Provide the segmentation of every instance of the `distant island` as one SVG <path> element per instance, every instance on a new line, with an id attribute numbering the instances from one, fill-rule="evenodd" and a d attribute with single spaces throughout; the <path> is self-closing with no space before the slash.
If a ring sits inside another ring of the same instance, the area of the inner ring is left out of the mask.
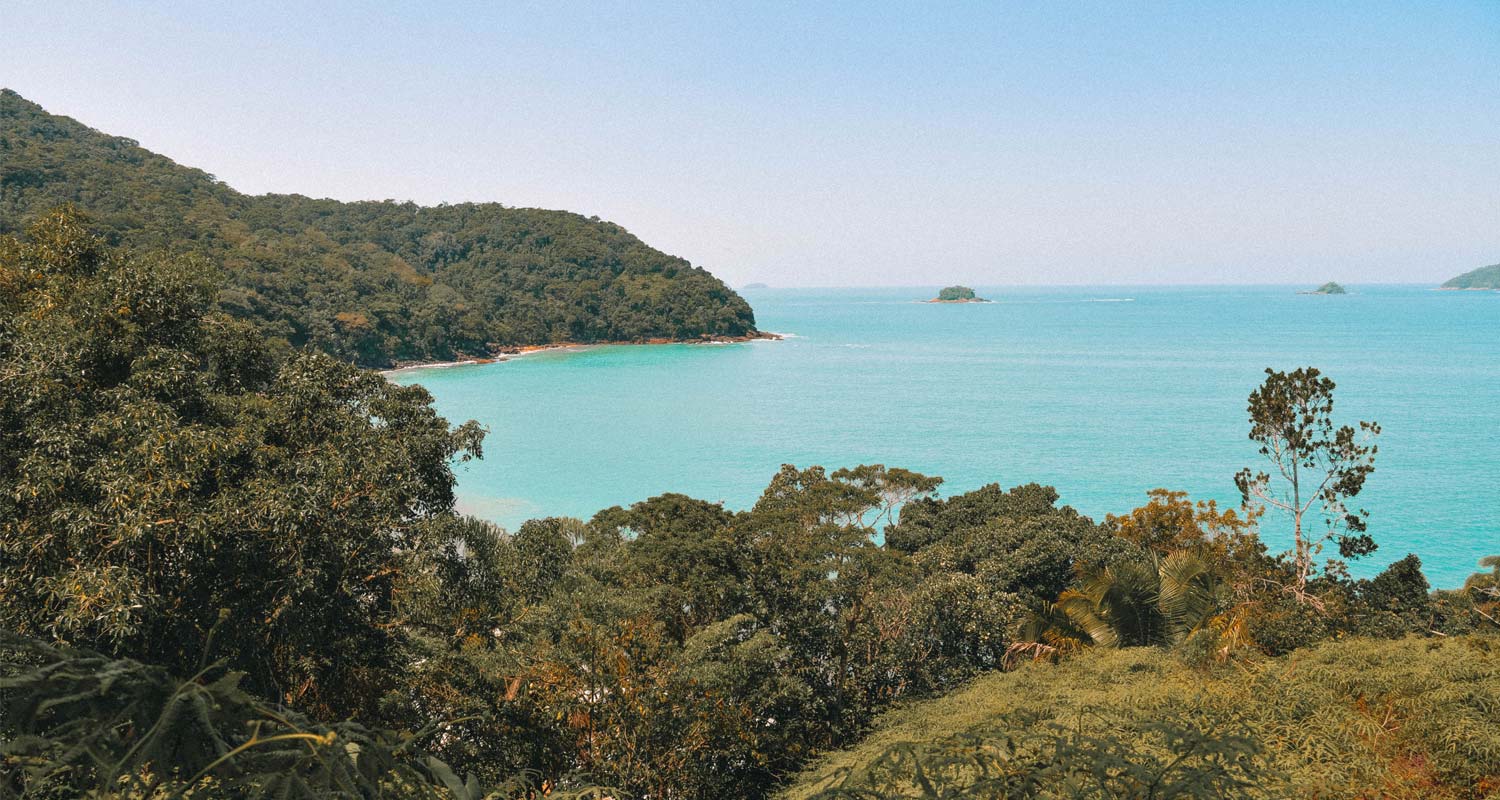
<path id="1" fill-rule="evenodd" d="M 1500 290 L 1500 263 L 1476 269 L 1458 276 L 1444 283 L 1440 288 L 1447 290 Z"/>
<path id="2" fill-rule="evenodd" d="M 742 288 L 742 290 L 753 290 L 768 289 L 770 288 L 768 284 L 759 282 L 746 284 Z"/>
<path id="3" fill-rule="evenodd" d="M 1336 282 L 1327 282 L 1313 291 L 1301 292 L 1298 294 L 1325 295 L 1342 295 L 1347 294 L 1346 289 Z"/>
<path id="4" fill-rule="evenodd" d="M 941 290 L 936 298 L 926 301 L 932 303 L 985 303 L 991 301 L 977 297 L 973 289 L 965 286 L 956 285 L 947 287 Z"/>

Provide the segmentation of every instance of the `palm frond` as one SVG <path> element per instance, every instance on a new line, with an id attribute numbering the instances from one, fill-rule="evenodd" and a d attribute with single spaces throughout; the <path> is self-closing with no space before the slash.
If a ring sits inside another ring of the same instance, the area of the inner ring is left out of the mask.
<path id="1" fill-rule="evenodd" d="M 1055 605 L 1070 625 L 1084 632 L 1093 645 L 1107 647 L 1116 647 L 1120 645 L 1120 637 L 1109 619 L 1101 610 L 1101 604 L 1088 594 L 1070 590 L 1062 594 Z"/>
<path id="2" fill-rule="evenodd" d="M 1207 623 L 1220 609 L 1221 585 L 1210 566 L 1202 557 L 1190 551 L 1179 551 L 1171 554 L 1161 561 L 1158 570 L 1159 599 L 1158 607 L 1167 622 L 1170 641 L 1180 641 Z"/>

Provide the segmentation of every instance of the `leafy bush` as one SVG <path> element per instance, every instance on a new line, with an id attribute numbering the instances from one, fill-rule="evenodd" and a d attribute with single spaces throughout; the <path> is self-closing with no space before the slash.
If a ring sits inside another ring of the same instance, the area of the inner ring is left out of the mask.
<path id="1" fill-rule="evenodd" d="M 1266 779 L 1259 746 L 1250 738 L 1228 731 L 1203 732 L 1195 721 L 1173 714 L 1144 723 L 1127 714 L 1080 713 L 1076 719 L 1054 719 L 1049 715 L 1017 712 L 1005 715 L 981 726 L 927 745 L 900 744 L 885 751 L 870 764 L 835 775 L 830 786 L 811 796 L 817 800 L 886 800 L 890 798 L 1109 798 L 1113 799 L 1196 798 L 1210 799 L 1250 797 L 1252 789 Z"/>
<path id="2" fill-rule="evenodd" d="M 486 789 L 473 779 L 463 780 L 443 763 L 424 754 L 417 745 L 432 732 L 406 734 L 370 729 L 351 721 L 327 724 L 261 701 L 240 689 L 241 674 L 210 666 L 186 681 L 173 678 L 164 670 L 134 661 L 56 647 L 0 632 L 0 796 L 38 798 L 285 798 L 289 800 L 340 798 L 438 798 L 473 800 L 521 797 L 531 788 L 519 777 Z"/>

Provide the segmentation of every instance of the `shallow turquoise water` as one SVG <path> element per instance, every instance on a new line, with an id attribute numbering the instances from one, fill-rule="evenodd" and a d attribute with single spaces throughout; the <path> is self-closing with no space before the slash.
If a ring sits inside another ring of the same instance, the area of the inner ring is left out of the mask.
<path id="1" fill-rule="evenodd" d="M 1382 548 L 1354 570 L 1364 576 L 1410 551 L 1420 555 L 1435 586 L 1456 586 L 1500 542 L 1500 293 L 1431 291 L 1423 286 L 1354 287 L 1346 297 L 1304 296 L 1287 287 L 982 288 L 993 304 L 935 305 L 911 302 L 936 292 L 910 289 L 758 290 L 746 292 L 762 329 L 796 334 L 784 341 L 740 344 L 607 347 L 532 355 L 496 364 L 401 372 L 393 380 L 426 385 L 449 420 L 477 419 L 490 428 L 485 459 L 460 469 L 460 508 L 513 528 L 533 515 L 581 516 L 671 490 L 747 508 L 781 464 L 841 466 L 879 462 L 943 476 L 946 495 L 994 482 L 1007 486 L 1033 481 L 1056 485 L 1064 501 L 1097 518 L 1141 505 L 1149 488 L 1163 486 L 1237 504 L 1232 475 L 1242 466 L 1259 466 L 1246 433 L 1245 404 L 1266 367 L 1317 366 L 1337 381 L 1335 414 L 1343 421 L 1374 418 L 1384 427 L 1376 469 L 1361 500 L 1372 513 L 1371 532 Z M 1269 518 L 1261 534 L 1277 550 L 1287 543 L 1280 520 Z"/>

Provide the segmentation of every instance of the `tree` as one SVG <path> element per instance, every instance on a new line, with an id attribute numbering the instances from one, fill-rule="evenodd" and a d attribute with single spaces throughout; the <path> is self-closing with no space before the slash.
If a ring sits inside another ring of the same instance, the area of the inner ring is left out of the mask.
<path id="1" fill-rule="evenodd" d="M 1213 500 L 1193 503 L 1185 492 L 1157 488 L 1148 492 L 1149 502 L 1122 516 L 1107 515 L 1105 525 L 1117 536 L 1164 557 L 1178 551 L 1190 551 L 1201 555 L 1216 573 L 1242 589 L 1264 570 L 1265 549 L 1257 534 L 1259 511 L 1251 507 L 1240 514 L 1231 509 L 1221 511 Z"/>
<path id="2" fill-rule="evenodd" d="M 1472 597 L 1476 613 L 1491 623 L 1500 626 L 1500 555 L 1489 555 L 1479 560 L 1480 567 L 1487 567 L 1489 571 L 1473 573 L 1465 582 L 1464 590 Z"/>
<path id="3" fill-rule="evenodd" d="M 635 534 L 620 564 L 620 583 L 643 587 L 671 636 L 680 644 L 701 627 L 748 610 L 745 587 L 749 566 L 747 549 L 728 529 L 733 516 L 721 506 L 677 494 L 666 494 L 635 504 L 628 511 L 613 509 L 596 517 L 596 524 L 610 524 Z"/>
<path id="4" fill-rule="evenodd" d="M 528 602 L 535 603 L 543 599 L 567 570 L 571 562 L 574 545 L 583 526 L 578 520 L 567 518 L 545 518 L 526 521 L 511 539 L 517 558 L 515 580 L 522 595 Z"/>
<path id="5" fill-rule="evenodd" d="M 863 514 L 856 520 L 857 526 L 874 528 L 883 522 L 888 526 L 896 523 L 898 513 L 905 504 L 913 500 L 931 496 L 943 482 L 943 478 L 925 475 L 901 468 L 888 468 L 881 464 L 874 464 L 836 470 L 830 477 L 834 480 L 855 486 L 873 493 L 876 503 L 868 512 L 875 514 L 868 522 Z"/>
<path id="6" fill-rule="evenodd" d="M 1215 574 L 1214 565 L 1196 552 L 1182 550 L 1163 557 L 1154 555 L 1146 560 L 1128 560 L 1082 573 L 1076 587 L 1063 592 L 1054 602 L 1035 609 L 1024 625 L 1018 642 L 1010 648 L 1010 656 L 1052 657 L 1088 646 L 1121 647 L 1180 644 L 1202 631 L 1210 632 L 1223 655 L 1245 643 L 1242 607 L 1234 607 L 1231 588 Z"/>
<path id="7" fill-rule="evenodd" d="M 219 658 L 244 673 L 250 691 L 315 713 L 342 716 L 367 709 L 394 678 L 402 635 L 397 597 L 434 541 L 434 525 L 453 514 L 453 460 L 480 454 L 481 429 L 472 423 L 450 430 L 421 388 L 404 388 L 321 354 L 302 351 L 279 362 L 246 327 L 213 311 L 213 291 L 204 271 L 190 261 L 128 259 L 105 248 L 77 214 L 65 209 L 35 224 L 24 239 L 0 238 L 0 621 L 19 633 L 138 659 L 183 676 Z"/>
<path id="8" fill-rule="evenodd" d="M 1271 462 L 1275 474 L 1244 469 L 1234 477 L 1246 505 L 1268 506 L 1288 515 L 1292 520 L 1293 546 L 1290 556 L 1293 571 L 1292 585 L 1286 588 L 1302 603 L 1322 604 L 1307 589 L 1316 569 L 1314 560 L 1328 542 L 1335 541 L 1343 558 L 1356 558 L 1373 552 L 1377 546 L 1366 532 L 1367 511 L 1350 509 L 1347 503 L 1360 493 L 1373 470 L 1377 448 L 1373 441 L 1380 432 L 1378 423 L 1361 421 L 1357 426 L 1334 427 L 1332 420 L 1334 382 L 1310 366 L 1287 373 L 1266 369 L 1267 380 L 1249 396 L 1250 439 L 1260 444 L 1259 453 Z M 1321 511 L 1321 520 L 1309 515 Z"/>
<path id="9" fill-rule="evenodd" d="M 951 573 L 974 574 L 996 591 L 1010 593 L 1032 602 L 1050 601 L 1068 587 L 1078 572 L 1140 555 L 1140 549 L 1067 506 L 1057 507 L 1058 494 L 1053 488 L 1030 484 L 1004 491 L 994 484 L 944 500 L 921 497 L 903 508 L 900 523 L 887 531 L 887 544 L 891 549 L 912 554 L 914 561 L 933 577 Z"/>
<path id="10" fill-rule="evenodd" d="M 1479 565 L 1489 569 L 1486 571 L 1473 573 L 1465 581 L 1464 588 L 1477 595 L 1500 600 L 1500 555 L 1493 555 L 1480 558 Z"/>
<path id="11" fill-rule="evenodd" d="M 784 464 L 749 514 L 735 522 L 736 533 L 749 545 L 749 587 L 755 596 L 753 613 L 801 659 L 801 678 L 813 688 L 815 700 L 809 712 L 826 723 L 825 736 L 831 737 L 861 724 L 871 712 L 870 683 L 863 680 L 871 651 L 879 648 L 880 632 L 873 628 L 881 597 L 909 585 L 910 565 L 902 555 L 876 545 L 864 520 L 886 500 L 876 487 L 884 484 L 879 468 L 838 471 L 843 477 L 832 479 L 822 467 L 798 468 Z"/>
<path id="12" fill-rule="evenodd" d="M 1430 586 L 1421 570 L 1421 561 L 1414 553 L 1393 563 L 1373 579 L 1361 585 L 1363 599 L 1375 609 L 1399 613 L 1426 612 L 1430 604 Z"/>

